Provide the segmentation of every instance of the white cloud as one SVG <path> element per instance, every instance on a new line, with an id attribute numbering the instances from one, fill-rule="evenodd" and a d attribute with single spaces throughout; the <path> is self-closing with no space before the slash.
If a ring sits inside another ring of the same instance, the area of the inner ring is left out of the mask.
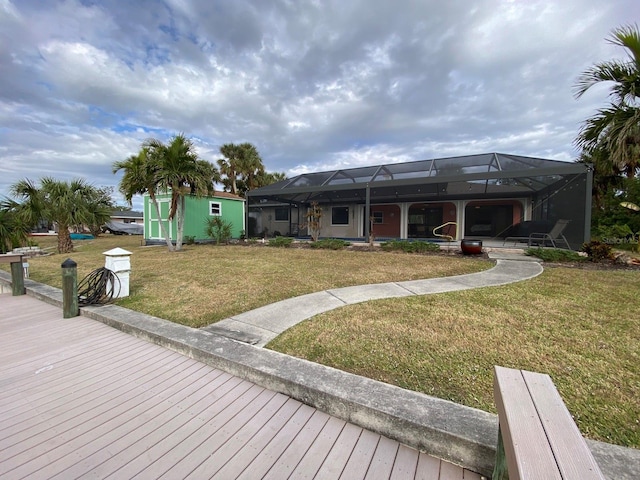
<path id="1" fill-rule="evenodd" d="M 580 72 L 595 62 L 621 54 L 619 50 L 603 41 L 612 29 L 639 15 L 640 8 L 634 0 L 605 3 L 588 0 L 565 2 L 491 0 L 473 4 L 464 1 L 424 2 L 375 0 L 347 2 L 288 2 L 173 0 L 162 3 L 152 0 L 115 4 L 82 2 L 78 0 L 50 2 L 0 0 L 0 187 L 0 195 L 18 178 L 48 174 L 62 177 L 83 176 L 99 185 L 116 185 L 119 177 L 111 174 L 111 163 L 137 151 L 142 141 L 150 136 L 166 139 L 179 131 L 195 138 L 201 156 L 214 162 L 223 143 L 248 141 L 256 144 L 269 169 L 289 173 L 496 151 L 571 160 L 577 156 L 572 144 L 581 121 L 606 102 L 606 89 L 596 89 L 576 102 L 571 88 Z"/>

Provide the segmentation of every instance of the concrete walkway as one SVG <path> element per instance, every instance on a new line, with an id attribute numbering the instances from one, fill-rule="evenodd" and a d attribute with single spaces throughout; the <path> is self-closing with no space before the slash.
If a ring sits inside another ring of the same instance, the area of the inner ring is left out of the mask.
<path id="1" fill-rule="evenodd" d="M 519 253 L 490 252 L 489 257 L 496 261 L 496 266 L 483 272 L 458 276 L 348 287 L 323 291 L 288 299 L 240 314 L 220 321 L 202 329 L 208 332 L 260 347 L 264 346 L 283 332 L 297 324 L 316 315 L 348 305 L 379 299 L 448 292 L 500 285 L 522 281 L 535 277 L 543 271 L 538 259 Z"/>

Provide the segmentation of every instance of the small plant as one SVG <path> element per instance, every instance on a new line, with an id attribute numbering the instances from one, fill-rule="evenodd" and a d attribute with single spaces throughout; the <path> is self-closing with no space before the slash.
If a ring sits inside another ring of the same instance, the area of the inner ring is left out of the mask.
<path id="1" fill-rule="evenodd" d="M 346 247 L 351 245 L 351 243 L 347 241 L 339 239 L 324 239 L 318 240 L 309 245 L 313 248 L 339 250 Z"/>
<path id="2" fill-rule="evenodd" d="M 598 241 L 591 241 L 591 242 L 583 244 L 582 249 L 588 256 L 592 262 L 600 262 L 605 260 L 609 260 L 613 258 L 613 254 L 612 247 L 604 242 Z"/>
<path id="3" fill-rule="evenodd" d="M 272 247 L 282 247 L 286 248 L 290 247 L 293 241 L 293 238 L 287 237 L 278 236 L 269 240 L 268 245 Z"/>
<path id="4" fill-rule="evenodd" d="M 395 241 L 384 242 L 381 244 L 381 248 L 386 251 L 402 251 L 408 253 L 417 253 L 436 252 L 440 250 L 440 246 L 438 244 L 430 242 L 418 241 L 411 242 L 406 240 L 393 240 Z"/>
<path id="5" fill-rule="evenodd" d="M 556 249 L 536 247 L 537 248 L 529 248 L 525 251 L 525 255 L 534 256 L 544 261 L 553 262 L 574 262 L 585 261 L 586 259 L 578 253 L 570 250 L 560 249 Z"/>
<path id="6" fill-rule="evenodd" d="M 195 242 L 195 236 L 184 236 L 184 243 L 187 245 L 193 245 Z"/>
<path id="7" fill-rule="evenodd" d="M 207 236 L 213 239 L 217 244 L 228 243 L 232 235 L 232 223 L 223 219 L 219 216 L 214 216 L 207 219 L 205 232 Z"/>
<path id="8" fill-rule="evenodd" d="M 317 202 L 313 201 L 306 215 L 307 222 L 304 226 L 308 228 L 312 241 L 315 242 L 318 240 L 320 234 L 321 226 L 321 219 L 323 215 L 322 209 Z"/>

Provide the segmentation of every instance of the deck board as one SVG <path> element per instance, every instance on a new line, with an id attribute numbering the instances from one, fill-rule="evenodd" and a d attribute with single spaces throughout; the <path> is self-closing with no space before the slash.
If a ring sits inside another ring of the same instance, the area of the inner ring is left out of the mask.
<path id="1" fill-rule="evenodd" d="M 217 369 L 83 317 L 63 319 L 60 309 L 27 296 L 0 295 L 0 478 L 137 478 L 304 479 L 414 479 L 441 480 L 454 478 L 479 480 L 480 476 L 319 411 L 285 395 L 268 390 Z"/>

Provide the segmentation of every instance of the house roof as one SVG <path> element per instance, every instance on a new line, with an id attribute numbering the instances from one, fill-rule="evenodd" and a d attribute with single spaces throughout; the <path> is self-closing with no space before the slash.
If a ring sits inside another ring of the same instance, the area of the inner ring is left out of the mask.
<path id="1" fill-rule="evenodd" d="M 372 201 L 408 200 L 412 199 L 435 200 L 470 198 L 492 198 L 526 196 L 553 188 L 559 183 L 563 184 L 573 176 L 585 174 L 590 167 L 584 164 L 497 153 L 425 160 L 303 174 L 248 192 L 247 196 L 252 203 L 271 201 L 295 203 L 324 202 L 364 202 L 367 188 Z"/>
<path id="2" fill-rule="evenodd" d="M 244 200 L 246 199 L 243 197 L 229 192 L 221 191 L 216 191 L 214 195 L 211 196 L 221 198 L 226 198 L 245 201 Z"/>
<path id="3" fill-rule="evenodd" d="M 216 190 L 212 195 L 206 195 L 201 198 L 225 198 L 233 200 L 246 201 L 244 197 L 230 193 L 231 192 L 220 191 Z M 164 192 L 155 194 L 158 197 L 168 196 L 171 194 L 171 190 Z M 184 187 L 183 192 L 187 195 L 189 195 L 189 189 Z M 149 193 L 144 193 L 143 196 L 149 196 Z"/>
<path id="4" fill-rule="evenodd" d="M 129 218 L 142 219 L 143 217 L 143 213 L 141 212 L 129 210 L 115 210 L 117 211 L 112 211 L 111 216 L 111 217 L 124 218 Z"/>

